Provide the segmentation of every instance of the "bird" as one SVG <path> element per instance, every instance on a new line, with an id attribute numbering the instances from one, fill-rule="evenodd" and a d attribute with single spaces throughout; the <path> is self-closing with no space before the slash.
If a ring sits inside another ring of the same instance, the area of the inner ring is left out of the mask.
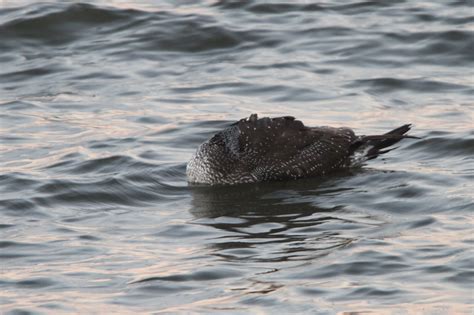
<path id="1" fill-rule="evenodd" d="M 191 184 L 214 185 L 228 185 L 245 184 L 272 181 L 281 181 L 322 176 L 363 163 L 391 150 L 387 148 L 404 138 L 418 138 L 406 134 L 411 128 L 411 124 L 406 124 L 384 134 L 380 135 L 357 136 L 352 129 L 345 127 L 338 128 L 325 126 L 319 127 L 308 127 L 301 121 L 292 116 L 285 116 L 272 118 L 268 117 L 259 118 L 257 114 L 252 114 L 247 118 L 243 118 L 217 133 L 200 145 L 192 156 L 186 167 L 187 182 Z"/>

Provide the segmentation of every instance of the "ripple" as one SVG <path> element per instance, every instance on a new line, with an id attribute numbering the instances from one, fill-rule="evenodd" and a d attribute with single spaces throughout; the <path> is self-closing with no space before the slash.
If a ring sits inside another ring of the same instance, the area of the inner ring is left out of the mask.
<path id="1" fill-rule="evenodd" d="M 462 85 L 443 82 L 418 79 L 406 79 L 384 78 L 377 78 L 375 79 L 359 80 L 349 85 L 352 86 L 367 87 L 369 91 L 377 93 L 388 93 L 401 90 L 413 91 L 420 93 L 444 93 L 452 91 L 472 91 L 469 86 Z"/>
<path id="2" fill-rule="evenodd" d="M 74 4 L 58 11 L 57 6 L 42 6 L 42 10 L 35 8 L 25 15 L 21 17 L 7 22 L 0 26 L 0 33 L 5 40 L 0 46 L 7 47 L 10 45 L 14 45 L 13 40 L 28 40 L 48 45 L 63 45 L 80 38 L 88 34 L 87 29 L 92 30 L 98 26 L 121 21 L 129 19 L 126 17 L 133 11 L 126 11 L 106 9 L 99 8 L 88 4 Z"/>
<path id="3" fill-rule="evenodd" d="M 0 106 L 2 109 L 9 110 L 19 111 L 32 109 L 37 108 L 37 106 L 29 102 L 21 101 L 13 101 L 9 102 L 1 103 Z"/>
<path id="4" fill-rule="evenodd" d="M 149 188 L 132 185 L 121 179 L 117 178 L 109 178 L 93 182 L 79 183 L 68 181 L 56 181 L 49 183 L 43 185 L 36 190 L 40 193 L 47 193 L 49 196 L 33 197 L 34 203 L 46 207 L 61 204 L 77 205 L 81 204 L 86 205 L 108 205 L 112 204 L 127 205 L 139 205 L 145 203 L 149 203 L 163 199 L 164 195 Z"/>
<path id="5" fill-rule="evenodd" d="M 17 192 L 20 188 L 24 190 L 32 189 L 38 186 L 41 182 L 32 178 L 29 178 L 27 174 L 12 173 L 6 174 L 0 174 L 0 192 L 5 193 Z"/>
<path id="6" fill-rule="evenodd" d="M 3 74 L 0 79 L 0 83 L 3 82 L 8 83 L 20 81 L 33 80 L 37 79 L 38 77 L 42 77 L 47 76 L 54 73 L 62 72 L 67 70 L 67 68 L 59 66 L 52 64 L 45 66 L 32 68 Z"/>
<path id="7" fill-rule="evenodd" d="M 117 171 L 117 169 L 133 165 L 133 158 L 126 156 L 110 156 L 110 157 L 88 160 L 78 164 L 73 168 L 69 170 L 69 172 L 78 174 L 91 173 L 100 173 L 104 174 L 109 173 L 113 173 Z"/>
<path id="8" fill-rule="evenodd" d="M 16 216 L 20 216 L 39 215 L 38 209 L 38 205 L 32 201 L 21 199 L 3 199 L 0 207 L 0 211 L 5 214 Z"/>
<path id="9" fill-rule="evenodd" d="M 199 270 L 191 273 L 185 274 L 181 274 L 165 276 L 157 277 L 152 277 L 136 281 L 133 283 L 140 283 L 152 281 L 164 281 L 175 282 L 198 281 L 208 281 L 224 279 L 228 278 L 237 277 L 241 275 L 239 271 L 227 268 L 228 269 L 220 268 L 214 268 L 207 270 Z"/>
<path id="10" fill-rule="evenodd" d="M 474 152 L 474 139 L 470 134 L 462 135 L 456 135 L 452 134 L 447 136 L 442 136 L 430 135 L 418 141 L 412 143 L 406 148 L 412 152 L 412 154 L 417 154 L 418 158 L 423 155 L 433 159 L 447 156 L 454 157 L 466 157 L 471 156 Z"/>
<path id="11" fill-rule="evenodd" d="M 44 288 L 52 286 L 56 284 L 55 282 L 49 279 L 43 278 L 38 278 L 34 279 L 22 280 L 15 283 L 15 285 L 22 288 L 33 289 L 37 289 Z"/>
<path id="12" fill-rule="evenodd" d="M 375 298 L 375 297 L 380 298 L 393 298 L 398 295 L 404 293 L 404 290 L 389 288 L 377 288 L 372 286 L 370 287 L 363 287 L 355 289 L 343 297 L 340 298 L 344 300 L 347 299 L 358 299 L 370 297 Z"/>

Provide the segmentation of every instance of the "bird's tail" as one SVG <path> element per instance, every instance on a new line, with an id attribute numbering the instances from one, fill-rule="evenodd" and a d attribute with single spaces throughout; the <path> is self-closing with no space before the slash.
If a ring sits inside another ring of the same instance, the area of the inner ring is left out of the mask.
<path id="1" fill-rule="evenodd" d="M 357 139 L 352 143 L 351 148 L 351 153 L 359 156 L 358 159 L 364 160 L 360 162 L 376 158 L 378 155 L 386 153 L 394 149 L 384 149 L 398 142 L 402 139 L 407 138 L 412 138 L 419 139 L 418 137 L 406 135 L 406 134 L 411 128 L 411 124 L 406 124 L 391 131 L 382 135 L 376 135 L 362 136 Z"/>

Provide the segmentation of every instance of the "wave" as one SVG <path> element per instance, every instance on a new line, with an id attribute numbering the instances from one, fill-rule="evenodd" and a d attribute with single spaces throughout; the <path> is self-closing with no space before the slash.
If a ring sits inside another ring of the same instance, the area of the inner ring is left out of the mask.
<path id="1" fill-rule="evenodd" d="M 17 49 L 20 44 L 31 47 L 32 45 L 59 46 L 70 45 L 85 38 L 89 43 L 75 48 L 90 49 L 128 47 L 138 50 L 189 52 L 200 52 L 210 50 L 231 48 L 246 43 L 250 43 L 258 38 L 249 32 L 234 30 L 220 25 L 211 17 L 196 14 L 180 15 L 168 12 L 149 12 L 98 7 L 90 4 L 75 4 L 66 7 L 52 8 L 48 10 L 34 10 L 34 12 L 47 11 L 42 14 L 27 14 L 3 23 L 0 27 L 0 35 L 3 39 L 0 44 L 0 48 L 12 50 Z"/>
<path id="2" fill-rule="evenodd" d="M 335 63 L 378 63 L 396 67 L 403 63 L 461 65 L 473 62 L 474 32 L 458 28 L 454 22 L 445 21 L 443 16 L 433 16 L 434 20 L 453 24 L 453 29 L 438 31 L 416 31 L 416 22 L 411 22 L 415 31 L 391 30 L 372 31 L 372 29 L 314 23 L 301 23 L 297 20 L 269 21 L 272 23 L 257 23 L 255 27 L 246 27 L 244 22 L 233 19 L 225 20 L 217 14 L 178 13 L 164 10 L 154 12 L 97 6 L 89 4 L 57 5 L 38 4 L 30 6 L 27 13 L 19 12 L 8 14 L 0 24 L 0 50 L 13 52 L 21 48 L 27 51 L 48 49 L 48 54 L 67 55 L 81 52 L 98 51 L 105 55 L 127 58 L 169 58 L 168 54 L 210 53 L 217 54 L 254 49 L 276 48 L 283 53 L 288 50 L 288 46 L 299 47 L 303 52 L 319 46 L 322 53 L 333 58 Z M 242 3 L 218 2 L 214 6 L 225 14 L 227 9 L 241 7 L 254 14 L 273 13 L 310 12 L 343 16 L 354 14 L 353 10 L 374 10 L 373 6 L 386 8 L 393 5 L 388 2 L 372 2 L 368 1 L 336 6 L 323 6 L 311 4 Z M 61 70 L 58 64 L 56 71 L 50 67 L 27 68 L 10 74 L 8 80 L 23 77 L 30 74 L 39 75 Z M 339 43 L 338 48 L 325 48 L 328 43 Z M 291 23 L 293 27 L 281 27 L 282 23 Z M 405 10 L 394 5 L 396 10 Z M 251 18 L 248 23 L 256 23 Z M 56 51 L 51 51 L 51 47 L 56 47 Z"/>

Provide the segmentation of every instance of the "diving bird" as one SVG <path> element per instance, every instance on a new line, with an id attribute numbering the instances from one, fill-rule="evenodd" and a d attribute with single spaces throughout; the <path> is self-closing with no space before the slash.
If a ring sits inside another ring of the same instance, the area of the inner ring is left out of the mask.
<path id="1" fill-rule="evenodd" d="M 405 138 L 417 138 L 412 136 L 405 135 L 410 129 L 409 123 L 382 135 L 356 136 L 352 129 L 348 128 L 318 127 L 307 127 L 301 121 L 289 116 L 271 118 L 267 117 L 258 118 L 257 114 L 253 114 L 248 118 L 239 120 L 201 144 L 187 165 L 186 172 L 189 183 L 213 185 L 228 185 L 269 181 L 277 181 L 322 176 L 374 158 L 391 150 L 386 148 Z"/>

